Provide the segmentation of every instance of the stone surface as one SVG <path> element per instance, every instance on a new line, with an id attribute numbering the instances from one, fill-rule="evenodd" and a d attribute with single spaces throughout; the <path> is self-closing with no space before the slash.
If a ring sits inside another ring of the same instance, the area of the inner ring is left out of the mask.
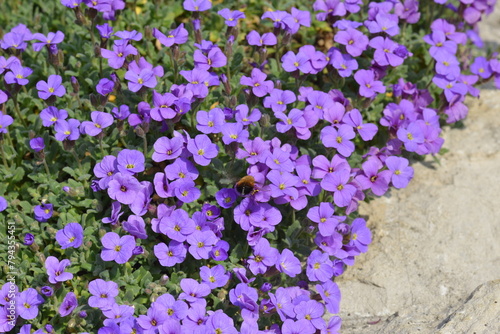
<path id="1" fill-rule="evenodd" d="M 337 280 L 342 294 L 341 315 L 343 322 L 342 334 L 395 333 L 436 333 L 443 334 L 478 333 L 500 333 L 500 281 L 500 156 L 500 92 L 487 84 L 481 91 L 481 100 L 468 100 L 470 112 L 463 128 L 448 128 L 444 131 L 445 147 L 450 151 L 439 158 L 439 164 L 429 157 L 423 162 L 414 164 L 415 178 L 406 189 L 396 190 L 361 207 L 360 211 L 368 220 L 368 225 L 373 231 L 373 242 L 368 252 L 359 257 L 356 264 Z M 500 10 L 497 10 L 483 25 L 482 37 L 494 47 L 500 45 Z"/>

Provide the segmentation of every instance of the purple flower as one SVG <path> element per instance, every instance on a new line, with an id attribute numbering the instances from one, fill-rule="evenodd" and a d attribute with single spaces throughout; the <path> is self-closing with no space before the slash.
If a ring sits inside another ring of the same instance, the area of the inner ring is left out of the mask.
<path id="1" fill-rule="evenodd" d="M 246 126 L 247 125 L 254 124 L 254 123 L 259 121 L 261 117 L 261 113 L 259 109 L 255 108 L 250 112 L 248 106 L 244 104 L 243 104 L 236 106 L 235 113 L 235 120 L 240 123 L 241 123 Z"/>
<path id="2" fill-rule="evenodd" d="M 136 245 L 134 237 L 130 235 L 126 235 L 121 237 L 114 232 L 108 232 L 103 236 L 101 240 L 103 247 L 101 254 L 102 261 L 116 261 L 116 263 L 122 264 L 128 262 L 132 256 L 132 252 Z"/>
<path id="3" fill-rule="evenodd" d="M 56 124 L 57 121 L 61 120 L 65 120 L 68 116 L 68 115 L 67 111 L 63 109 L 59 110 L 56 107 L 50 106 L 41 111 L 40 116 L 42 120 L 42 124 L 47 127 Z"/>
<path id="4" fill-rule="evenodd" d="M 186 211 L 182 209 L 177 209 L 170 214 L 170 216 L 163 217 L 160 221 L 159 226 L 159 231 L 167 236 L 171 239 L 180 242 L 186 241 L 187 237 L 195 231 L 195 225 L 193 220 L 191 219 Z"/>
<path id="5" fill-rule="evenodd" d="M 59 314 L 63 317 L 70 315 L 73 311 L 78 305 L 77 299 L 75 294 L 72 292 L 68 292 L 65 296 L 59 308 Z"/>
<path id="6" fill-rule="evenodd" d="M 332 47 L 329 51 L 329 56 L 330 60 L 329 62 L 338 72 L 341 77 L 347 77 L 351 76 L 353 71 L 358 69 L 358 64 L 356 60 L 350 55 L 341 53 L 338 49 Z"/>
<path id="7" fill-rule="evenodd" d="M 16 84 L 24 86 L 24 85 L 28 84 L 29 80 L 25 78 L 27 77 L 33 73 L 33 70 L 28 67 L 22 67 L 20 63 L 17 62 L 13 62 L 10 67 L 10 72 L 7 72 L 4 77 L 6 83 L 9 84 Z"/>
<path id="8" fill-rule="evenodd" d="M 0 113 L 0 133 L 7 133 L 7 127 L 11 125 L 13 123 L 13 119 L 11 116 Z"/>
<path id="9" fill-rule="evenodd" d="M 33 34 L 32 38 L 35 40 L 41 41 L 37 43 L 33 43 L 33 50 L 36 51 L 40 51 L 43 47 L 47 45 L 48 47 L 53 46 L 57 44 L 62 42 L 64 38 L 64 33 L 60 31 L 55 32 L 57 33 L 51 32 L 49 32 L 47 36 L 45 36 L 41 33 L 37 33 Z"/>
<path id="10" fill-rule="evenodd" d="M 294 277 L 302 272 L 300 260 L 296 257 L 294 255 L 292 251 L 288 249 L 284 249 L 281 254 L 277 258 L 275 265 L 277 270 L 284 273 L 290 277 Z"/>
<path id="11" fill-rule="evenodd" d="M 211 291 L 210 287 L 204 283 L 199 283 L 195 280 L 190 278 L 185 278 L 180 281 L 180 286 L 183 292 L 179 294 L 179 299 L 183 299 L 190 303 L 194 303 L 203 298 L 209 295 Z"/>
<path id="12" fill-rule="evenodd" d="M 379 33 L 385 33 L 391 36 L 399 35 L 400 29 L 398 23 L 399 20 L 397 14 L 391 14 L 380 12 L 375 16 L 375 20 L 369 20 L 365 21 L 365 25 L 368 29 L 370 33 L 374 34 Z"/>
<path id="13" fill-rule="evenodd" d="M 354 77 L 356 81 L 360 86 L 359 90 L 359 94 L 364 97 L 370 98 L 374 98 L 377 94 L 375 93 L 383 93 L 387 90 L 384 85 L 381 81 L 375 80 L 375 74 L 373 70 L 359 70 L 355 73 Z"/>
<path id="14" fill-rule="evenodd" d="M 322 129 L 320 137 L 325 147 L 332 147 L 336 149 L 339 153 L 345 157 L 349 157 L 355 149 L 354 143 L 349 140 L 354 139 L 355 135 L 352 127 L 346 124 L 342 124 L 338 129 L 332 126 L 328 126 Z"/>
<path id="15" fill-rule="evenodd" d="M 406 150 L 410 152 L 415 152 L 417 149 L 419 144 L 422 144 L 424 141 L 424 137 L 421 127 L 415 122 L 411 122 L 407 128 L 399 128 L 397 132 L 397 138 L 403 142 Z"/>
<path id="16" fill-rule="evenodd" d="M 105 96 L 113 92 L 115 84 L 113 81 L 106 78 L 102 78 L 96 86 L 96 90 L 100 95 Z"/>
<path id="17" fill-rule="evenodd" d="M 126 105 L 120 105 L 118 108 L 116 107 L 111 110 L 113 111 L 111 111 L 115 118 L 119 120 L 125 120 L 130 114 L 130 110 L 128 106 Z"/>
<path id="18" fill-rule="evenodd" d="M 208 0 L 184 0 L 183 4 L 183 8 L 188 11 L 198 12 L 203 11 L 205 11 L 211 8 L 212 6 L 211 2 Z"/>
<path id="19" fill-rule="evenodd" d="M 29 246 L 33 244 L 35 240 L 34 237 L 34 235 L 30 233 L 26 233 L 24 239 L 24 245 Z M 0 208 L 0 212 L 3 211 L 1 207 Z"/>
<path id="20" fill-rule="evenodd" d="M 263 274 L 271 267 L 275 264 L 279 256 L 278 250 L 270 246 L 270 244 L 268 240 L 264 238 L 261 238 L 258 243 L 254 246 L 253 251 L 253 255 L 249 257 L 248 261 L 250 271 L 255 275 L 259 274 Z"/>
<path id="21" fill-rule="evenodd" d="M 221 130 L 224 124 L 224 114 L 222 110 L 218 108 L 214 108 L 207 112 L 203 110 L 198 111 L 196 115 L 197 124 L 196 128 L 203 133 L 208 134 L 213 133 L 217 133 L 221 132 Z"/>
<path id="22" fill-rule="evenodd" d="M 49 75 L 47 82 L 43 81 L 39 81 L 36 85 L 38 91 L 38 95 L 40 99 L 41 98 L 45 100 L 52 96 L 56 96 L 61 97 L 66 94 L 66 90 L 62 83 L 62 77 L 58 75 Z"/>
<path id="23" fill-rule="evenodd" d="M 68 223 L 63 229 L 59 230 L 56 234 L 56 240 L 60 245 L 62 250 L 70 247 L 76 248 L 80 247 L 83 242 L 83 229 L 81 225 L 77 223 Z"/>
<path id="24" fill-rule="evenodd" d="M 322 236 L 330 236 L 336 232 L 336 228 L 340 222 L 345 221 L 345 216 L 334 216 L 334 206 L 330 203 L 322 202 L 319 206 L 311 207 L 308 212 L 307 217 L 312 221 L 318 224 L 319 231 Z"/>
<path id="25" fill-rule="evenodd" d="M 278 89 L 273 89 L 268 97 L 265 98 L 263 104 L 267 108 L 271 108 L 275 112 L 282 112 L 286 111 L 286 105 L 296 101 L 296 96 L 292 91 L 286 90 L 285 91 Z"/>
<path id="26" fill-rule="evenodd" d="M 432 45 L 429 51 L 430 55 L 434 58 L 439 57 L 446 57 L 451 55 L 455 55 L 457 50 L 457 46 L 456 42 L 452 41 L 447 41 L 446 36 L 444 32 L 439 30 L 434 30 L 431 34 L 424 36 L 423 39 L 426 43 Z"/>
<path id="27" fill-rule="evenodd" d="M 360 56 L 365 49 L 367 48 L 369 41 L 368 37 L 361 32 L 353 28 L 349 28 L 344 31 L 338 31 L 334 37 L 335 42 L 340 44 L 345 45 L 347 51 L 351 56 L 356 57 Z"/>
<path id="28" fill-rule="evenodd" d="M 391 156 L 386 159 L 385 163 L 387 167 L 392 173 L 391 179 L 392 183 L 395 188 L 405 188 L 413 177 L 414 172 L 413 168 L 409 166 L 409 162 L 406 158 Z"/>
<path id="29" fill-rule="evenodd" d="M 350 235 L 350 239 L 346 246 L 354 247 L 361 252 L 365 253 L 368 249 L 368 245 L 371 243 L 372 239 L 371 231 L 366 227 L 366 221 L 361 218 L 357 218 L 352 222 Z"/>
<path id="30" fill-rule="evenodd" d="M 48 256 L 45 262 L 45 268 L 46 268 L 50 283 L 55 284 L 59 282 L 63 282 L 69 280 L 73 278 L 73 273 L 63 272 L 67 266 L 71 265 L 70 261 L 66 259 L 59 261 L 55 256 Z"/>
<path id="31" fill-rule="evenodd" d="M 44 141 L 42 137 L 36 137 L 34 138 L 29 141 L 31 149 L 32 149 L 36 152 L 38 152 L 42 151 L 45 147 Z M 2 116 L 0 114 L 0 130 L 1 128 L 1 123 L 2 125 L 1 118 Z"/>
<path id="32" fill-rule="evenodd" d="M 261 47 L 265 45 L 270 46 L 276 45 L 277 44 L 277 40 L 276 36 L 272 33 L 265 33 L 261 36 L 257 31 L 253 30 L 247 34 L 246 38 L 249 45 L 257 46 L 261 46 Z"/>
<path id="33" fill-rule="evenodd" d="M 211 159 L 215 158 L 218 153 L 218 148 L 217 144 L 213 144 L 210 139 L 207 135 L 197 135 L 194 139 L 190 139 L 187 144 L 187 148 L 189 152 L 191 152 L 196 163 L 202 166 L 206 166 L 210 164 Z"/>
<path id="34" fill-rule="evenodd" d="M 41 222 L 45 222 L 50 218 L 52 217 L 53 211 L 53 205 L 51 204 L 47 204 L 43 203 L 34 207 L 34 216 L 37 221 Z"/>
<path id="35" fill-rule="evenodd" d="M 317 329 L 323 329 L 325 324 L 324 319 L 323 321 L 322 317 L 324 313 L 324 305 L 315 300 L 308 300 L 306 301 L 302 301 L 294 307 L 294 311 L 299 322 L 301 320 L 306 320 L 310 327 Z"/>
<path id="36" fill-rule="evenodd" d="M 193 57 L 195 67 L 201 69 L 208 70 L 211 68 L 217 68 L 221 67 L 226 66 L 227 62 L 227 58 L 219 47 L 212 47 L 206 55 L 200 50 L 195 50 Z"/>
<path id="37" fill-rule="evenodd" d="M 295 55 L 292 51 L 288 51 L 287 53 L 282 56 L 281 60 L 283 69 L 287 72 L 294 72 L 298 70 L 304 73 L 311 73 L 312 68 L 309 56 L 304 53 L 300 51 Z"/>
<path id="38" fill-rule="evenodd" d="M 281 330 L 281 334 L 312 334 L 316 332 L 316 331 L 315 327 L 310 324 L 307 320 L 303 319 L 296 321 L 292 319 L 286 319 L 283 323 Z M 343 4 L 343 3 L 338 2 L 338 3 Z M 339 0 L 335 0 L 333 1 L 337 1 Z M 316 14 L 319 15 L 321 14 Z"/>
<path id="39" fill-rule="evenodd" d="M 321 182 L 321 187 L 326 190 L 334 193 L 334 202 L 336 206 L 342 207 L 346 207 L 350 202 L 356 193 L 356 187 L 348 183 L 350 176 L 349 170 L 344 169 L 338 170 L 332 173 L 327 174 Z"/>
<path id="40" fill-rule="evenodd" d="M 470 71 L 474 74 L 476 74 L 480 76 L 484 79 L 488 79 L 492 74 L 492 70 L 489 61 L 484 57 L 476 57 L 473 62 L 470 66 Z"/>
<path id="41" fill-rule="evenodd" d="M 48 286 L 43 286 L 45 287 L 42 287 L 40 291 L 41 291 L 41 293 L 47 297 L 51 297 L 52 296 L 54 292 L 52 287 Z"/>
<path id="42" fill-rule="evenodd" d="M 117 173 L 109 182 L 107 191 L 109 196 L 113 199 L 118 201 L 123 204 L 132 204 L 135 200 L 138 192 L 141 190 L 142 186 L 137 179 L 130 175 L 121 173 Z"/>
<path id="43" fill-rule="evenodd" d="M 330 280 L 329 280 L 321 284 L 316 285 L 316 289 L 322 298 L 325 302 L 327 311 L 330 313 L 335 314 L 339 313 L 340 307 L 341 294 L 338 285 Z"/>
<path id="44" fill-rule="evenodd" d="M 189 203 L 194 201 L 198 199 L 201 195 L 201 191 L 197 188 L 193 180 L 185 178 L 187 179 L 180 180 L 175 183 L 174 182 L 170 184 L 174 189 L 174 193 L 177 198 L 181 201 L 185 203 Z"/>
<path id="45" fill-rule="evenodd" d="M 270 80 L 266 81 L 267 75 L 257 68 L 254 68 L 251 73 L 251 77 L 242 76 L 240 80 L 240 85 L 252 86 L 252 91 L 255 96 L 262 97 L 266 95 L 272 91 L 274 87 L 274 83 Z"/>
<path id="46" fill-rule="evenodd" d="M 387 191 L 391 176 L 391 172 L 387 170 L 379 171 L 383 166 L 379 159 L 375 158 L 371 158 L 364 162 L 362 166 L 363 174 L 359 174 L 355 179 L 359 184 L 362 190 L 371 189 L 374 194 L 378 196 L 382 196 Z"/>
<path id="47" fill-rule="evenodd" d="M 233 11 L 227 8 L 218 11 L 218 14 L 224 18 L 225 20 L 225 24 L 229 27 L 233 27 L 237 25 L 237 21 L 240 19 L 244 19 L 246 17 L 244 13 L 238 10 Z"/>
<path id="48" fill-rule="evenodd" d="M 362 116 L 358 109 L 353 109 L 343 116 L 342 122 L 353 127 L 359 134 L 364 141 L 368 141 L 372 139 L 378 131 L 378 127 L 374 124 L 368 123 L 363 123 Z"/>
<path id="49" fill-rule="evenodd" d="M 171 139 L 164 137 L 160 137 L 154 144 L 154 152 L 152 156 L 153 161 L 158 162 L 175 159 L 180 156 L 182 152 L 184 147 L 184 143 L 181 137 L 175 137 Z"/>
<path id="50" fill-rule="evenodd" d="M 145 167 L 144 168 L 145 158 L 143 153 L 137 150 L 124 149 L 118 153 L 117 160 L 117 167 L 120 172 L 124 174 L 132 175 L 144 171 Z"/>
<path id="51" fill-rule="evenodd" d="M 124 230 L 131 234 L 133 236 L 137 238 L 143 239 L 147 239 L 148 236 L 145 227 L 146 226 L 144 221 L 142 217 L 135 215 L 130 215 L 127 220 L 128 221 L 124 221 L 122 225 Z"/>
<path id="52" fill-rule="evenodd" d="M 175 44 L 180 45 L 186 43 L 188 39 L 188 31 L 184 27 L 184 23 L 181 23 L 177 28 L 169 32 L 168 35 L 163 34 L 162 32 L 155 28 L 153 30 L 153 36 L 159 40 L 162 45 L 169 47 Z"/>
<path id="53" fill-rule="evenodd" d="M 169 267 L 173 266 L 178 263 L 182 263 L 186 258 L 187 250 L 184 243 L 173 240 L 171 240 L 168 247 L 165 243 L 160 243 L 154 246 L 154 253 L 157 258 L 162 266 Z"/>
<path id="54" fill-rule="evenodd" d="M 210 230 L 200 231 L 196 230 L 187 237 L 187 241 L 190 245 L 189 252 L 194 258 L 198 260 L 203 259 L 209 259 L 209 254 L 215 244 L 217 243 L 218 239 L 214 233 Z"/>
<path id="55" fill-rule="evenodd" d="M 188 71 L 180 71 L 180 73 L 188 82 L 186 89 L 193 92 L 193 97 L 204 98 L 208 95 L 208 87 L 210 86 L 219 85 L 219 80 L 217 75 L 210 73 L 205 70 L 195 68 L 194 70 Z"/>
<path id="56" fill-rule="evenodd" d="M 313 5 L 314 11 L 322 11 L 323 13 L 316 14 L 316 18 L 320 21 L 325 21 L 328 16 L 339 16 L 341 17 L 347 14 L 346 8 L 344 3 L 338 0 L 316 0 Z"/>
<path id="57" fill-rule="evenodd" d="M 106 128 L 113 124 L 114 119 L 113 116 L 105 112 L 93 111 L 91 115 L 92 122 L 88 121 L 82 122 L 80 128 L 81 132 L 90 136 L 96 136 L 102 132 L 104 128 Z"/>
<path id="58" fill-rule="evenodd" d="M 325 282 L 329 280 L 333 275 L 332 261 L 329 259 L 329 255 L 318 250 L 313 250 L 307 260 L 307 267 L 306 272 L 307 276 L 310 281 L 318 281 Z"/>
<path id="59" fill-rule="evenodd" d="M 401 65 L 405 59 L 396 54 L 395 51 L 399 46 L 398 44 L 387 37 L 386 38 L 379 36 L 377 36 L 370 41 L 369 45 L 375 49 L 374 59 L 377 64 L 381 66 L 385 66 L 390 65 L 394 67 Z"/>
<path id="60" fill-rule="evenodd" d="M 247 141 L 249 136 L 249 132 L 248 131 L 244 129 L 243 124 L 239 123 L 226 123 L 224 127 L 222 128 L 223 138 L 222 137 L 223 143 L 227 145 L 233 142 L 237 142 L 242 143 Z"/>
<path id="61" fill-rule="evenodd" d="M 29 320 L 36 318 L 38 314 L 38 306 L 43 303 L 44 303 L 44 299 L 38 293 L 34 288 L 28 288 L 28 289 L 20 293 L 16 299 L 16 307 L 17 313 L 20 317 L 24 319 Z"/>
<path id="62" fill-rule="evenodd" d="M 108 65 L 114 69 L 118 69 L 122 67 L 124 63 L 127 56 L 130 55 L 137 55 L 138 53 L 136 48 L 126 42 L 115 42 L 113 46 L 113 51 L 108 50 L 103 48 L 100 50 L 102 57 L 108 60 Z"/>
<path id="63" fill-rule="evenodd" d="M 56 132 L 55 137 L 57 141 L 71 140 L 73 141 L 78 139 L 80 136 L 80 132 L 79 128 L 80 124 L 80 121 L 76 119 L 68 119 L 67 121 L 63 120 L 60 120 L 55 123 L 54 129 Z"/>
<path id="64" fill-rule="evenodd" d="M 91 295 L 88 300 L 88 305 L 91 307 L 96 307 L 102 309 L 109 309 L 115 302 L 115 298 L 119 292 L 118 288 L 118 284 L 113 281 L 105 281 L 101 279 L 96 279 L 91 281 L 88 286 Z"/>
<path id="65" fill-rule="evenodd" d="M 202 280 L 202 282 L 206 284 L 212 289 L 225 286 L 228 281 L 230 277 L 222 265 L 217 265 L 210 268 L 206 266 L 200 267 L 200 277 Z"/>

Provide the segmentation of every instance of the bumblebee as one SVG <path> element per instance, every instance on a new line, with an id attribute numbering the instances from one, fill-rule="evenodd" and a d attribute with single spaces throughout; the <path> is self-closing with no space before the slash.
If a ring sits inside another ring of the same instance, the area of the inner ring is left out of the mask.
<path id="1" fill-rule="evenodd" d="M 252 175 L 247 175 L 240 179 L 235 185 L 235 189 L 238 193 L 239 194 L 244 197 L 253 194 L 255 190 L 255 179 Z"/>

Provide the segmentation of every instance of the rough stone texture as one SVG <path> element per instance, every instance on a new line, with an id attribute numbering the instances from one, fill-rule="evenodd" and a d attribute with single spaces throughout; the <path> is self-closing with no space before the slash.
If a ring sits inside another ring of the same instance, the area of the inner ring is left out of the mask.
<path id="1" fill-rule="evenodd" d="M 488 84 L 481 90 L 481 100 L 469 100 L 470 112 L 464 128 L 446 129 L 444 147 L 450 151 L 439 158 L 440 166 L 431 157 L 420 163 L 414 164 L 415 178 L 406 189 L 396 190 L 361 207 L 360 212 L 368 218 L 368 225 L 373 231 L 373 242 L 368 252 L 359 257 L 356 264 L 337 280 L 342 293 L 341 314 L 343 321 L 342 334 L 393 333 L 486 334 L 500 333 L 500 195 L 500 92 Z M 482 37 L 496 47 L 500 44 L 500 8 L 483 25 Z"/>

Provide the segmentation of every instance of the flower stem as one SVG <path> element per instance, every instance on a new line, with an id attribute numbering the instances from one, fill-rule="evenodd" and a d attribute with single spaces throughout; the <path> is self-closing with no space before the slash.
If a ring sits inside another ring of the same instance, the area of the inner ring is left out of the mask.
<path id="1" fill-rule="evenodd" d="M 0 153 L 1 153 L 4 166 L 8 169 L 10 168 L 7 161 L 5 154 L 5 152 L 3 146 L 3 139 L 0 143 Z"/>
<path id="2" fill-rule="evenodd" d="M 43 163 L 47 176 L 50 176 L 50 171 L 47 163 L 45 157 L 44 157 L 42 161 L 43 161 Z"/>
<path id="3" fill-rule="evenodd" d="M 14 108 L 16 112 L 16 113 L 24 127 L 27 127 L 27 125 L 21 113 L 18 102 L 17 97 L 17 95 L 14 95 L 13 102 L 14 100 Z"/>

